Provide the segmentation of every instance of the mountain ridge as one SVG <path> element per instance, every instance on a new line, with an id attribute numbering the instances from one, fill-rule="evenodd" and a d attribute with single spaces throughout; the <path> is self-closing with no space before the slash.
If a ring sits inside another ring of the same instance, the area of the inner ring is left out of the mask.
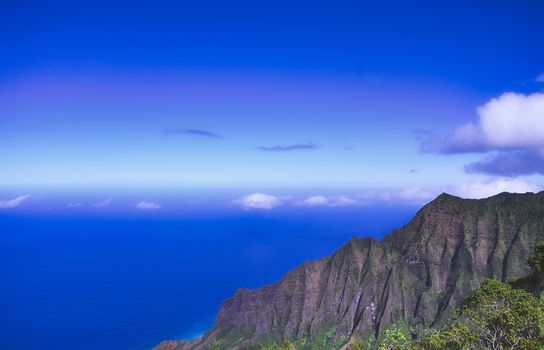
<path id="1" fill-rule="evenodd" d="M 155 349 L 246 349 L 259 348 L 260 344 L 287 339 L 328 342 L 331 348 L 339 348 L 354 336 L 378 335 L 391 323 L 404 321 L 414 330 L 414 336 L 423 329 L 442 325 L 464 298 L 486 278 L 494 278 L 504 281 L 511 277 L 524 276 L 529 271 L 525 261 L 538 241 L 544 239 L 544 191 L 537 193 L 514 194 L 504 192 L 486 199 L 464 199 L 444 193 L 420 209 L 406 225 L 389 233 L 380 240 L 354 237 L 331 255 L 318 260 L 306 262 L 286 274 L 279 282 L 255 290 L 241 289 L 223 303 L 213 328 L 201 338 L 191 341 L 164 341 Z"/>

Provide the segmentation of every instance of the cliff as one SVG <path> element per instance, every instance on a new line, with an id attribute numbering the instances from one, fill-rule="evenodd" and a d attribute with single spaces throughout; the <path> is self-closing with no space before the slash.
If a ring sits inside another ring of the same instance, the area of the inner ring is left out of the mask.
<path id="1" fill-rule="evenodd" d="M 256 290 L 241 289 L 223 304 L 214 326 L 203 338 L 192 341 L 165 341 L 155 349 L 245 349 L 258 348 L 259 344 L 286 339 L 310 342 L 318 340 L 329 348 L 339 348 L 354 335 L 380 334 L 391 322 L 403 320 L 417 332 L 422 329 L 441 325 L 468 294 L 488 277 L 504 281 L 510 277 L 520 277 L 530 273 L 525 261 L 538 241 L 544 239 L 544 191 L 537 194 L 515 194 L 503 193 L 486 199 L 468 200 L 443 194 L 420 210 L 406 226 L 389 234 L 381 242 L 371 238 L 354 238 L 329 257 L 306 263 L 287 274 L 279 283 Z"/>

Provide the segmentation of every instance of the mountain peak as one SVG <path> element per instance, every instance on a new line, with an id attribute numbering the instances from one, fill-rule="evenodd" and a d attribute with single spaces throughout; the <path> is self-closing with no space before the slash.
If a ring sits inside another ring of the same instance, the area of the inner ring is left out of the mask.
<path id="1" fill-rule="evenodd" d="M 214 326 L 203 338 L 190 343 L 180 342 L 173 348 L 170 341 L 167 349 L 185 349 L 206 350 L 219 343 L 223 349 L 239 348 L 258 349 L 265 341 L 300 340 L 323 342 L 321 335 L 327 334 L 328 348 L 337 348 L 352 337 L 371 334 L 378 335 L 391 324 L 402 320 L 415 330 L 441 326 L 467 295 L 485 279 L 492 278 L 504 281 L 511 277 L 525 276 L 529 271 L 525 263 L 537 242 L 544 239 L 544 191 L 539 194 L 502 194 L 483 200 L 469 200 L 443 193 L 425 207 L 406 226 L 389 234 L 382 240 L 354 238 L 332 255 L 317 261 L 305 264 L 289 273 L 277 284 L 252 291 L 239 292 L 224 303 Z"/>

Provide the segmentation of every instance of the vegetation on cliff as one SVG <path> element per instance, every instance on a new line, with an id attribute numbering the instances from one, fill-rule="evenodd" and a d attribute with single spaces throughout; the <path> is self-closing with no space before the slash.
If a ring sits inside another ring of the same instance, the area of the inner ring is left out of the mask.
<path id="1" fill-rule="evenodd" d="M 544 301 L 539 299 L 542 289 L 542 273 L 544 265 L 544 242 L 540 242 L 536 248 L 535 254 L 529 257 L 528 264 L 533 270 L 531 275 L 525 278 L 514 279 L 505 283 L 495 280 L 487 280 L 469 296 L 465 300 L 462 306 L 442 330 L 426 330 L 426 334 L 418 339 L 412 340 L 409 329 L 403 324 L 395 324 L 386 329 L 378 341 L 372 336 L 367 338 L 365 342 L 355 341 L 344 348 L 351 350 L 366 350 L 370 349 L 385 350 L 469 350 L 483 349 L 504 350 L 508 349 L 531 350 L 544 348 Z M 295 343 L 286 341 L 279 345 L 275 344 L 264 346 L 261 350 L 297 350 L 302 348 Z"/>
<path id="2" fill-rule="evenodd" d="M 380 342 L 367 347 L 367 349 L 376 348 L 380 350 L 452 350 L 487 349 L 499 350 L 506 349 L 532 350 L 544 348 L 544 302 L 541 298 L 542 286 L 542 267 L 544 267 L 544 242 L 540 242 L 537 246 L 533 255 L 528 258 L 528 264 L 533 269 L 531 275 L 524 278 L 514 279 L 505 283 L 495 280 L 487 280 L 466 299 L 460 309 L 442 330 L 429 330 L 425 336 L 415 340 L 409 340 L 409 334 L 396 326 L 386 330 Z M 350 347 L 355 350 L 366 349 L 362 344 L 356 343 Z"/>
<path id="3" fill-rule="evenodd" d="M 163 342 L 157 349 L 209 350 L 256 349 L 271 346 L 270 350 L 293 348 L 306 350 L 361 349 L 381 347 L 385 349 L 486 349 L 485 344 L 475 344 L 484 336 L 476 330 L 487 325 L 507 329 L 509 336 L 499 335 L 504 344 L 515 344 L 515 349 L 529 349 L 540 341 L 538 337 L 542 310 L 537 298 L 542 285 L 544 246 L 536 243 L 544 239 L 544 192 L 536 194 L 502 194 L 482 200 L 468 200 L 444 194 L 427 205 L 404 227 L 389 234 L 380 241 L 370 238 L 354 238 L 331 256 L 304 264 L 286 275 L 279 283 L 256 290 L 241 289 L 223 304 L 213 328 L 202 338 L 191 341 Z M 530 338 L 530 343 L 517 339 L 515 334 Z M 494 349 L 507 349 L 508 345 L 502 345 Z M 527 266 L 527 258 L 536 251 Z M 530 322 L 523 327 L 522 320 Z M 500 309 L 495 315 L 493 307 Z M 502 320 L 507 324 L 496 323 Z"/>

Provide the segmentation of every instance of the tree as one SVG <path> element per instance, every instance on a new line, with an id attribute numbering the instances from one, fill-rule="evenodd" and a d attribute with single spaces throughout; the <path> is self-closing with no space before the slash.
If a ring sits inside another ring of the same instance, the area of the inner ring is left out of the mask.
<path id="1" fill-rule="evenodd" d="M 408 347 L 409 350 L 452 350 L 469 349 L 473 347 L 478 343 L 479 339 L 478 335 L 466 326 L 457 321 L 456 321 L 443 331 L 435 331 L 422 339 L 414 342 L 411 346 Z"/>
<path id="2" fill-rule="evenodd" d="M 513 288 L 508 284 L 493 280 L 487 280 L 466 299 L 461 310 L 461 319 L 466 326 L 478 333 L 480 343 L 484 348 L 496 350 L 509 349 L 532 350 L 544 345 L 544 339 L 541 334 L 544 329 L 544 312 L 538 300 L 531 294 L 523 290 Z"/>
<path id="3" fill-rule="evenodd" d="M 523 289 L 533 294 L 537 297 L 540 298 L 544 289 L 544 241 L 540 241 L 537 245 L 535 249 L 535 253 L 528 258 L 527 263 L 532 269 L 532 272 L 529 276 L 512 280 L 510 283 L 513 287 Z"/>
<path id="4" fill-rule="evenodd" d="M 454 350 L 477 349 L 508 350 L 535 350 L 544 346 L 544 311 L 538 299 L 532 294 L 524 290 L 514 288 L 509 284 L 494 280 L 485 280 L 465 301 L 456 319 L 452 321 L 450 326 L 441 331 L 435 331 L 423 338 L 414 342 L 405 349 L 412 350 Z"/>
<path id="5" fill-rule="evenodd" d="M 495 280 L 487 280 L 465 300 L 462 307 L 446 328 L 440 331 L 433 331 L 426 336 L 414 341 L 408 340 L 410 331 L 407 325 L 401 323 L 393 325 L 385 331 L 377 346 L 377 350 L 481 350 L 485 349 L 498 350 L 544 350 L 544 304 L 539 301 L 538 297 L 543 289 L 544 283 L 544 241 L 537 244 L 534 255 L 528 258 L 528 264 L 533 270 L 532 275 L 505 283 Z M 267 348 L 263 350 L 291 350 L 295 348 L 289 343 L 283 345 Z M 354 343 L 352 348 L 361 349 L 360 343 Z"/>
<path id="6" fill-rule="evenodd" d="M 529 257 L 527 262 L 530 267 L 536 272 L 544 272 L 544 241 L 540 241 L 536 246 L 535 251 L 535 253 Z"/>
<path id="7" fill-rule="evenodd" d="M 409 343 L 408 338 L 405 331 L 401 327 L 397 325 L 393 325 L 392 327 L 384 331 L 384 335 L 383 339 L 379 342 L 378 346 L 378 350 L 398 350 L 406 348 Z"/>

